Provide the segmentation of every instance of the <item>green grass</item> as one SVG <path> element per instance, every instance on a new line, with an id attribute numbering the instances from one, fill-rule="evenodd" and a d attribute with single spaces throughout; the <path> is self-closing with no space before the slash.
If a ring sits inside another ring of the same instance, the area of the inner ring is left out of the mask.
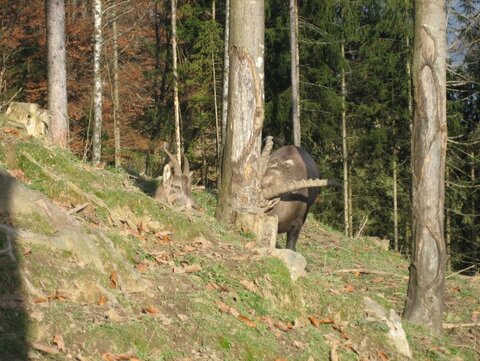
<path id="1" fill-rule="evenodd" d="M 107 244 L 100 240 L 97 245 L 104 261 L 104 271 L 78 265 L 72 252 L 56 251 L 37 245 L 21 245 L 32 249 L 29 255 L 17 254 L 18 264 L 0 255 L 0 298 L 23 290 L 18 267 L 26 270 L 33 286 L 42 294 L 49 295 L 63 288 L 77 296 L 64 302 L 55 301 L 30 307 L 45 314 L 41 323 L 29 318 L 25 309 L 1 311 L 0 316 L 0 350 L 7 350 L 7 360 L 22 359 L 26 341 L 52 345 L 52 334 L 61 333 L 70 352 L 94 359 L 100 358 L 102 352 L 124 353 L 132 352 L 142 360 L 151 361 L 214 356 L 223 360 L 273 360 L 278 357 L 293 360 L 327 360 L 330 348 L 324 335 L 335 337 L 342 341 L 340 333 L 327 323 L 315 329 L 308 321 L 309 316 L 334 319 L 355 346 L 367 344 L 360 352 L 375 359 L 377 351 L 384 351 L 393 361 L 397 357 L 386 339 L 385 323 L 366 319 L 362 298 L 367 295 L 387 309 L 394 308 L 399 314 L 404 306 L 408 273 L 406 260 L 394 252 L 381 250 L 373 239 L 346 240 L 343 234 L 317 222 L 313 216 L 309 216 L 297 246 L 308 262 L 308 277 L 293 281 L 283 262 L 271 257 L 259 257 L 243 247 L 245 243 L 254 239 L 253 235 L 227 230 L 213 218 L 216 199 L 215 192 L 195 191 L 194 196 L 204 211 L 188 215 L 158 204 L 150 195 L 124 186 L 130 181 L 125 171 L 110 168 L 99 170 L 79 161 L 68 152 L 57 148 L 47 149 L 39 141 L 17 142 L 14 149 L 17 153 L 20 167 L 30 181 L 29 186 L 42 192 L 55 200 L 75 205 L 87 201 L 66 186 L 70 181 L 85 192 L 100 198 L 112 209 L 128 209 L 133 223 L 148 215 L 173 233 L 170 244 L 157 244 L 153 234 L 134 235 L 110 224 L 107 209 L 95 207 L 94 213 L 100 222 L 99 228 L 106 233 L 122 257 L 116 259 Z M 457 356 L 466 361 L 475 360 L 475 351 L 460 344 L 466 343 L 456 331 L 447 332 L 443 337 L 433 338 L 423 328 L 405 323 L 405 329 L 416 360 L 450 360 Z M 449 322 L 468 322 L 478 307 L 478 286 L 469 279 L 457 276 L 447 280 L 447 308 L 444 319 Z M 149 281 L 150 288 L 134 292 L 124 278 L 123 288 L 110 289 L 109 283 L 110 272 L 115 268 L 123 279 L 128 273 L 127 268 L 140 261 L 151 261 L 152 269 L 139 277 Z M 14 218 L 14 226 L 51 236 L 55 229 L 37 213 Z M 173 265 L 158 265 L 150 253 L 158 250 L 172 254 L 175 265 L 200 263 L 202 271 L 192 274 L 177 274 L 172 271 Z M 303 327 L 276 336 L 261 320 L 260 315 L 284 322 L 304 322 Z M 87 292 L 82 285 L 98 286 L 98 290 L 105 290 L 116 300 L 103 306 L 81 294 Z M 203 236 L 212 243 L 211 249 L 187 253 L 180 251 L 197 236 Z M 221 312 L 215 301 L 221 301 L 255 322 L 256 327 L 250 327 L 231 314 Z M 360 357 L 347 348 L 339 347 L 340 360 L 356 360 Z M 107 320 L 104 313 L 114 308 L 124 317 L 119 323 Z M 142 308 L 148 305 L 157 306 L 162 317 L 142 314 Z M 54 179 L 23 155 L 28 153 L 43 167 L 56 174 L 61 181 Z M 258 290 L 253 293 L 241 284 L 242 279 L 254 282 Z M 156 180 L 148 179 L 142 183 L 151 195 Z M 357 274 L 348 271 L 358 268 L 380 272 Z M 223 291 L 206 288 L 210 282 L 227 288 Z M 5 236 L 0 233 L 0 250 L 6 246 Z M 293 347 L 293 342 L 301 342 L 302 348 Z M 24 299 L 31 302 L 31 295 L 23 294 Z M 4 153 L 0 142 L 0 163 Z M 171 320 L 171 324 L 163 324 L 163 318 Z M 56 358 L 42 355 L 43 359 L 52 360 Z M 14 325 L 21 325 L 17 332 Z"/>
<path id="2" fill-rule="evenodd" d="M 50 224 L 48 220 L 43 217 L 42 215 L 36 212 L 25 214 L 18 214 L 11 217 L 11 221 L 13 226 L 20 229 L 27 230 L 31 231 L 35 233 L 49 236 L 53 236 L 56 232 L 55 228 Z"/>

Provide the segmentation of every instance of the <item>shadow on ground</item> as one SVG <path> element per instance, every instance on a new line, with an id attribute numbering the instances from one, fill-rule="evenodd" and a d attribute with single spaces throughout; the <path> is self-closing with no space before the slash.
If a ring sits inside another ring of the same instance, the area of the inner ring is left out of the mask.
<path id="1" fill-rule="evenodd" d="M 12 229 L 11 214 L 11 202 L 13 178 L 9 173 L 0 170 L 0 360 L 5 361 L 25 361 L 30 359 L 28 358 L 29 346 L 27 341 L 28 327 L 28 317 L 25 306 L 25 299 L 28 295 L 23 289 L 19 258 L 18 242 L 14 235 L 7 230 Z"/>

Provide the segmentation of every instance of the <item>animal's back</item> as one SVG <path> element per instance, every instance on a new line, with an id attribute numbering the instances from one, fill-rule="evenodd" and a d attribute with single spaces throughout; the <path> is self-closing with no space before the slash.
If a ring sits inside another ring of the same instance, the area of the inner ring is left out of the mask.
<path id="1" fill-rule="evenodd" d="M 264 178 L 264 186 L 286 183 L 298 180 L 319 178 L 319 172 L 317 164 L 311 156 L 303 149 L 292 145 L 288 145 L 280 148 L 271 154 L 268 164 L 267 171 Z M 319 188 L 312 188 L 304 189 L 291 193 L 287 193 L 280 196 L 280 201 L 268 214 L 278 216 L 278 233 L 284 233 L 301 228 L 311 205 L 315 200 L 319 192 Z"/>

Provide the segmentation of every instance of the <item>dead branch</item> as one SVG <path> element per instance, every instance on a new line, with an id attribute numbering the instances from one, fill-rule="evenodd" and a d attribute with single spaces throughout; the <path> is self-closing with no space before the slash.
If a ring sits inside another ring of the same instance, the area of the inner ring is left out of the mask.
<path id="1" fill-rule="evenodd" d="M 390 276 L 403 277 L 403 276 L 398 274 L 387 272 L 375 270 L 371 270 L 360 268 L 356 268 L 352 269 L 348 269 L 336 270 L 326 273 L 334 274 L 339 273 L 350 273 L 367 274 L 371 274 L 385 276 Z"/>
<path id="2" fill-rule="evenodd" d="M 466 328 L 480 327 L 480 322 L 472 322 L 470 323 L 444 323 L 443 326 L 444 329 Z"/>
<path id="3" fill-rule="evenodd" d="M 87 206 L 91 204 L 90 202 L 86 202 L 72 209 L 71 209 L 67 212 L 69 215 L 77 213 L 81 211 L 87 207 Z"/>
<path id="4" fill-rule="evenodd" d="M 363 221 L 362 224 L 354 238 L 354 240 L 359 239 L 357 238 L 361 237 L 363 231 L 368 221 L 369 217 L 367 216 L 365 216 Z"/>
<path id="5" fill-rule="evenodd" d="M 447 279 L 454 276 L 462 273 L 466 271 L 475 267 L 476 267 L 476 264 L 472 265 L 466 268 L 451 274 L 448 275 L 444 278 Z"/>

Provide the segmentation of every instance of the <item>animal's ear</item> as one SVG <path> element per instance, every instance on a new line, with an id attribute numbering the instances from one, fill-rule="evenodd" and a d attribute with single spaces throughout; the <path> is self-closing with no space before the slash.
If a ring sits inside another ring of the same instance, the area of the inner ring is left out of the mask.
<path id="1" fill-rule="evenodd" d="M 189 179 L 191 180 L 193 173 L 193 171 L 190 171 L 188 177 L 189 175 Z"/>
<path id="2" fill-rule="evenodd" d="M 173 174 L 172 171 L 172 163 L 170 162 L 164 167 L 163 172 L 163 183 L 165 184 L 171 179 Z"/>

